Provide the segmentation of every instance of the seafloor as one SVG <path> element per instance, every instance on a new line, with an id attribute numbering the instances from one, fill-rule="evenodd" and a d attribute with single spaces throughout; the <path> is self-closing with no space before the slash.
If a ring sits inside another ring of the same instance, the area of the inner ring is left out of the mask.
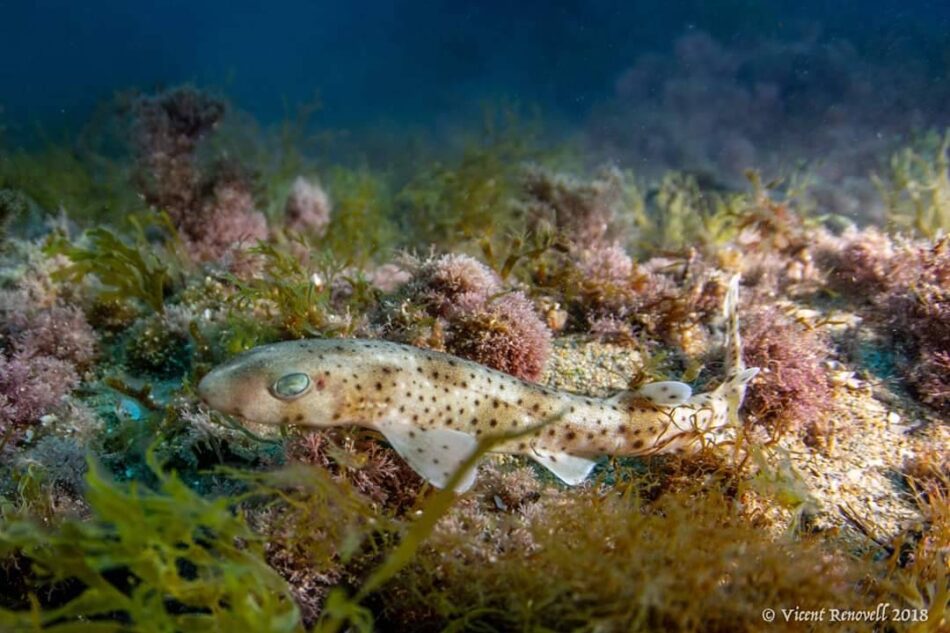
<path id="1" fill-rule="evenodd" d="M 294 145 L 293 123 L 274 133 L 226 122 L 224 101 L 188 87 L 126 98 L 108 133 L 122 151 L 92 144 L 0 155 L 0 629 L 4 631 L 568 631 L 946 631 L 950 625 L 950 257 L 950 136 L 931 132 L 878 158 L 876 212 L 850 219 L 834 212 L 797 176 L 768 182 L 749 169 L 745 185 L 714 183 L 695 173 L 636 174 L 610 166 L 587 168 L 583 147 L 544 144 L 512 119 L 450 156 L 406 158 L 399 171 L 311 161 Z M 703 390 L 723 379 L 723 302 L 730 277 L 742 276 L 739 316 L 745 363 L 760 368 L 727 441 L 680 456 L 604 457 L 588 481 L 571 489 L 522 457 L 488 456 L 471 491 L 459 496 L 428 487 L 373 431 L 348 426 L 326 430 L 254 425 L 208 410 L 195 393 L 202 375 L 242 350 L 281 340 L 317 337 L 379 338 L 444 351 L 550 386 L 599 397 L 667 377 Z M 826 197 L 836 181 L 825 173 L 818 188 Z"/>

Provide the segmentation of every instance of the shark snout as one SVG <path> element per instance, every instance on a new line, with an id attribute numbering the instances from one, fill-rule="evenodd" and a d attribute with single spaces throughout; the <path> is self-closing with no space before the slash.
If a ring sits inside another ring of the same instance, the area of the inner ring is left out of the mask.
<path id="1" fill-rule="evenodd" d="M 249 385 L 244 384 L 239 372 L 235 372 L 232 368 L 221 367 L 213 370 L 202 378 L 197 387 L 198 396 L 211 408 L 227 414 L 236 415 L 243 415 L 243 403 L 250 395 Z"/>
<path id="2" fill-rule="evenodd" d="M 223 399 L 219 397 L 220 389 L 220 379 L 216 370 L 208 373 L 201 379 L 197 387 L 197 391 L 200 398 L 211 407 L 215 409 L 222 409 L 221 405 L 224 404 Z"/>
<path id="3" fill-rule="evenodd" d="M 252 364 L 227 364 L 214 369 L 202 378 L 197 387 L 198 396 L 211 408 L 223 413 L 258 422 L 268 422 L 275 414 L 274 408 L 278 403 L 268 393 L 266 372 L 261 372 L 260 367 Z"/>

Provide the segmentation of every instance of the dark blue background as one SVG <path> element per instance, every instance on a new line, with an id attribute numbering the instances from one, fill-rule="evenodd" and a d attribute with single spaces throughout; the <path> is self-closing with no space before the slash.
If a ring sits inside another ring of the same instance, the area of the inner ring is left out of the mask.
<path id="1" fill-rule="evenodd" d="M 51 131 L 84 121 L 95 104 L 119 89 L 136 86 L 147 90 L 189 81 L 227 93 L 239 106 L 267 123 L 285 115 L 287 105 L 310 101 L 318 93 L 324 105 L 320 119 L 327 124 L 346 126 L 385 123 L 431 124 L 441 119 L 467 116 L 480 102 L 504 96 L 539 106 L 562 120 L 580 119 L 595 102 L 610 95 L 617 75 L 645 50 L 667 50 L 673 37 L 693 29 L 704 29 L 722 41 L 777 36 L 806 22 L 820 23 L 826 35 L 847 37 L 867 56 L 908 56 L 930 64 L 935 80 L 945 79 L 950 61 L 950 1 L 886 2 L 839 0 L 800 2 L 727 0 L 647 2 L 604 0 L 563 2 L 523 0 L 467 2 L 455 1 L 280 2 L 165 0 L 161 2 L 136 0 L 0 2 L 0 103 L 8 135 L 38 122 Z"/>

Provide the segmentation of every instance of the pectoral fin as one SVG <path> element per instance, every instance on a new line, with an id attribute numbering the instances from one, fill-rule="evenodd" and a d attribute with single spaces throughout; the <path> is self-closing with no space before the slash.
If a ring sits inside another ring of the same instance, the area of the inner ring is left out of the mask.
<path id="1" fill-rule="evenodd" d="M 445 488 L 452 475 L 475 450 L 477 443 L 474 437 L 465 433 L 449 429 L 431 429 L 425 430 L 417 426 L 394 420 L 383 420 L 374 425 L 386 438 L 394 449 L 417 473 L 437 488 Z M 464 492 L 472 486 L 476 477 L 476 469 L 472 468 L 455 488 L 455 492 Z"/>
<path id="2" fill-rule="evenodd" d="M 563 453 L 554 453 L 535 448 L 531 457 L 539 464 L 543 466 L 568 485 L 577 485 L 586 479 L 595 465 L 596 461 Z"/>

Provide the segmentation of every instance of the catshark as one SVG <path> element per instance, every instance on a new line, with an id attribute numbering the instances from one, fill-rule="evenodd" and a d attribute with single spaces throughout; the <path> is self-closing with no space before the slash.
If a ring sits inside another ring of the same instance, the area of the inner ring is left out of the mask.
<path id="1" fill-rule="evenodd" d="M 726 379 L 716 390 L 694 395 L 686 383 L 671 381 L 654 382 L 601 399 L 553 389 L 447 354 L 379 340 L 315 339 L 282 342 L 250 349 L 209 372 L 198 384 L 199 395 L 212 409 L 258 423 L 326 428 L 341 425 L 360 425 L 380 432 L 403 459 L 430 484 L 443 489 L 457 469 L 474 453 L 480 440 L 491 437 L 500 439 L 491 452 L 526 455 L 572 486 L 585 480 L 601 455 L 633 456 L 692 451 L 717 438 L 736 416 L 748 383 L 759 370 L 743 366 L 737 313 L 739 277 L 732 278 L 723 307 L 726 317 Z M 454 488 L 461 493 L 475 482 L 474 468 Z"/>

